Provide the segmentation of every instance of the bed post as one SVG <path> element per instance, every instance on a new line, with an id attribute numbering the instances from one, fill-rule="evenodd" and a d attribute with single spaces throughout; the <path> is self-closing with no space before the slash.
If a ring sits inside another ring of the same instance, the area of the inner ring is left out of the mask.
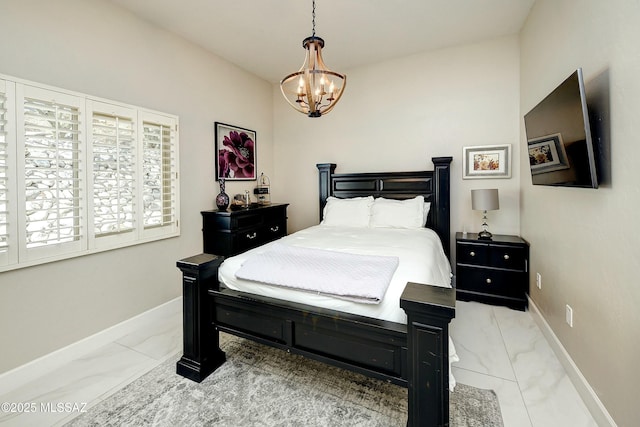
<path id="1" fill-rule="evenodd" d="M 432 216 L 431 221 L 432 226 L 439 234 L 446 256 L 450 258 L 450 241 L 451 237 L 450 226 L 450 165 L 452 161 L 452 157 L 433 157 L 432 161 L 434 165 L 434 176 L 433 201 L 431 211 Z"/>
<path id="2" fill-rule="evenodd" d="M 325 163 L 323 164 L 318 164 L 316 165 L 319 171 L 319 221 L 322 221 L 323 217 L 323 212 L 326 202 L 327 198 L 331 195 L 332 190 L 331 185 L 331 178 L 335 171 L 337 165 L 333 163 Z"/>
<path id="3" fill-rule="evenodd" d="M 219 347 L 219 333 L 212 325 L 213 314 L 211 311 L 212 305 L 208 296 L 208 289 L 219 290 L 218 269 L 224 258 L 220 256 L 204 253 L 177 261 L 177 266 L 183 273 L 183 355 L 177 363 L 176 373 L 199 383 L 226 361 L 225 354 Z"/>
<path id="4" fill-rule="evenodd" d="M 400 305 L 407 313 L 407 337 L 408 427 L 429 426 L 449 426 L 449 363 L 448 359 L 449 349 L 449 338 L 448 327 L 451 320 L 455 315 L 455 289 L 424 285 L 409 282 L 405 288 L 400 300 Z"/>

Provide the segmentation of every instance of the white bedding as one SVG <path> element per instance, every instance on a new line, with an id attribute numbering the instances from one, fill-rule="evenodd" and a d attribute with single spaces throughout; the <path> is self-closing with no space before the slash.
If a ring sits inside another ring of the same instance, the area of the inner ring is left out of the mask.
<path id="1" fill-rule="evenodd" d="M 397 256 L 400 261 L 382 301 L 376 305 L 357 303 L 329 296 L 294 290 L 238 279 L 235 274 L 245 260 L 255 253 L 262 253 L 276 242 L 270 243 L 225 260 L 218 272 L 220 280 L 227 288 L 280 299 L 401 323 L 406 323 L 406 315 L 399 304 L 401 294 L 407 282 L 413 282 L 445 287 L 450 287 L 451 277 L 451 267 L 444 253 L 440 240 L 435 232 L 429 228 L 409 229 L 351 227 L 334 227 L 317 225 L 289 235 L 277 241 L 289 245 L 359 254 Z"/>

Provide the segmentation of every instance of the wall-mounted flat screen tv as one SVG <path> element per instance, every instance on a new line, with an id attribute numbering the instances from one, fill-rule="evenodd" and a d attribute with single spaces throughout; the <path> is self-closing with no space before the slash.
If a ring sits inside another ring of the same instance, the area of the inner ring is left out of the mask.
<path id="1" fill-rule="evenodd" d="M 537 185 L 564 186 L 594 188 L 598 187 L 596 163 L 587 107 L 582 70 L 578 69 L 565 80 L 528 113 L 524 116 L 532 184 Z"/>

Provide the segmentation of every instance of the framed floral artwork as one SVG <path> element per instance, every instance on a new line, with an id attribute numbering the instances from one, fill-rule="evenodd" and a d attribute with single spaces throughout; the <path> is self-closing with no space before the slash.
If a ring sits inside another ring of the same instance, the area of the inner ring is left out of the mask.
<path id="1" fill-rule="evenodd" d="M 216 170 L 215 175 L 217 181 L 223 178 L 228 181 L 231 180 L 256 180 L 256 132 L 251 130 L 219 122 L 215 122 L 215 149 L 216 157 L 215 166 Z"/>
<path id="2" fill-rule="evenodd" d="M 511 173 L 510 157 L 511 155 L 510 144 L 504 145 L 463 147 L 463 179 L 501 178 L 511 178 Z"/>

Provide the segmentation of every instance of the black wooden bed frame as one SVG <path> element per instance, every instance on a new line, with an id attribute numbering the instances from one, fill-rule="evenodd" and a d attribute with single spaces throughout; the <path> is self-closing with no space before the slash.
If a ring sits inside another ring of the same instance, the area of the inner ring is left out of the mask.
<path id="1" fill-rule="evenodd" d="M 409 318 L 406 325 L 231 290 L 221 286 L 218 280 L 218 269 L 224 258 L 213 254 L 201 254 L 178 261 L 177 265 L 183 271 L 184 337 L 184 354 L 177 364 L 177 373 L 187 378 L 200 382 L 225 362 L 225 353 L 219 348 L 219 331 L 228 333 L 400 385 L 408 388 L 408 426 L 449 426 L 449 401 L 448 326 L 455 313 L 455 289 L 412 283 L 407 284 L 399 302 Z M 320 220 L 327 197 L 332 196 L 344 198 L 368 195 L 405 200 L 421 194 L 432 204 L 426 225 L 437 232 L 448 256 L 450 247 L 450 157 L 433 158 L 434 170 L 417 172 L 334 174 L 336 164 L 319 164 Z"/>

